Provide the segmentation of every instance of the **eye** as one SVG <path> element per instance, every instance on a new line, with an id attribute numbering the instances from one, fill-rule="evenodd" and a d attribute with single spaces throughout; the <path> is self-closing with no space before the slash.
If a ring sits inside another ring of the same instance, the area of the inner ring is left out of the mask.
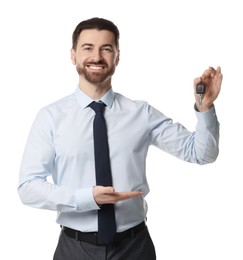
<path id="1" fill-rule="evenodd" d="M 107 46 L 106 46 L 102 48 L 102 51 L 107 52 L 113 52 L 113 49 L 111 47 Z"/>
<path id="2" fill-rule="evenodd" d="M 92 50 L 92 48 L 87 46 L 88 47 L 84 47 L 83 50 L 88 51 Z"/>

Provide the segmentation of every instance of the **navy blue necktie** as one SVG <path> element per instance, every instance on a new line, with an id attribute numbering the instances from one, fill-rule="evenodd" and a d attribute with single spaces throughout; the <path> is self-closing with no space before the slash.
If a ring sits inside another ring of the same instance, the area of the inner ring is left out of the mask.
<path id="1" fill-rule="evenodd" d="M 106 105 L 101 102 L 92 102 L 89 106 L 94 110 L 96 114 L 94 119 L 93 126 L 94 144 L 95 160 L 96 182 L 97 185 L 106 186 L 112 186 L 112 181 L 110 163 L 109 150 L 106 124 L 105 119 L 103 113 Z M 98 234 L 99 240 L 107 244 L 111 243 L 114 236 L 116 232 L 115 213 L 113 204 L 103 204 L 98 212 Z"/>

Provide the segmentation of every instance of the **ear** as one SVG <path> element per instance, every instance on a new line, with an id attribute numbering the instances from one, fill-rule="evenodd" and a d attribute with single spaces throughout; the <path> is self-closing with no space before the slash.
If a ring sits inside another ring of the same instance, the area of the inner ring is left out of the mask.
<path id="1" fill-rule="evenodd" d="M 119 49 L 116 59 L 116 67 L 118 65 L 120 58 L 120 51 Z"/>
<path id="2" fill-rule="evenodd" d="M 73 65 L 76 65 L 76 53 L 74 49 L 72 47 L 71 52 L 71 58 Z"/>

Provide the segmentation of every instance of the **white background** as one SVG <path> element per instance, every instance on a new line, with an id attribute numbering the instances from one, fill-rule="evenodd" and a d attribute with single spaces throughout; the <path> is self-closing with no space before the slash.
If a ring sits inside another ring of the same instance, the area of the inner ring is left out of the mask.
<path id="1" fill-rule="evenodd" d="M 211 165 L 201 166 L 185 163 L 162 152 L 155 148 L 151 148 L 148 155 L 147 170 L 151 191 L 147 198 L 149 206 L 148 224 L 157 252 L 158 260 L 243 260 L 243 215 L 242 204 L 243 200 L 242 141 L 242 68 L 243 52 L 242 28 L 243 20 L 241 1 L 187 0 L 156 1 L 152 0 L 125 1 L 103 0 L 84 1 L 44 0 L 40 1 L 28 0 L 1 0 L 0 5 L 0 107 L 1 132 L 0 137 L 1 172 L 0 199 L 1 242 L 0 259 L 48 260 L 52 259 L 60 230 L 55 221 L 56 213 L 27 207 L 21 203 L 17 193 L 18 173 L 23 150 L 30 127 L 37 112 L 40 108 L 74 91 L 78 82 L 78 77 L 75 69 L 70 60 L 71 35 L 75 27 L 81 20 L 97 16 L 111 19 L 120 29 L 121 60 L 113 80 L 113 89 L 133 99 L 144 99 L 167 115 L 182 123 L 190 130 L 194 130 L 196 119 L 193 109 L 194 101 L 192 83 L 194 78 L 200 76 L 202 72 L 210 66 L 216 67 L 220 65 L 224 76 L 221 93 L 215 104 L 221 126 L 220 143 L 220 154 L 217 161 Z"/>

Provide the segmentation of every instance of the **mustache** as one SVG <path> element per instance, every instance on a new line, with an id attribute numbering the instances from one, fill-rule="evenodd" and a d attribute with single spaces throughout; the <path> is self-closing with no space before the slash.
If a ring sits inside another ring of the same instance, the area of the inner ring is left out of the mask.
<path id="1" fill-rule="evenodd" d="M 95 61 L 87 62 L 83 65 L 103 65 L 107 66 L 108 65 L 105 61 L 101 60 L 100 61 L 94 62 Z"/>

